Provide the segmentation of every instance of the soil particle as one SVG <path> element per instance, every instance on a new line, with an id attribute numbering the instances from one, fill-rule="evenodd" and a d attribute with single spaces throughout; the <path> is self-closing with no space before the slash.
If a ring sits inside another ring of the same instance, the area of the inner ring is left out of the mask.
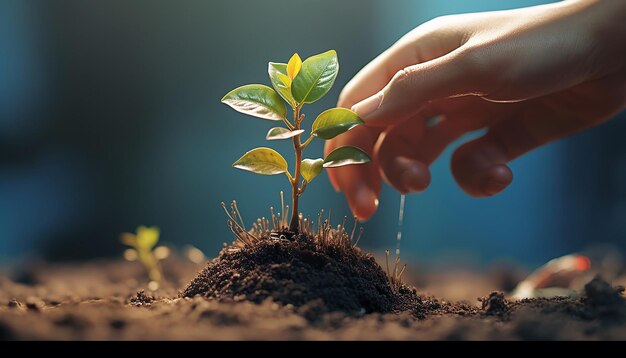
<path id="1" fill-rule="evenodd" d="M 246 300 L 258 303 L 269 297 L 284 305 L 291 305 L 299 310 L 304 316 L 312 319 L 328 312 L 340 311 L 356 316 L 372 312 L 390 312 L 395 310 L 401 305 L 406 295 L 399 294 L 390 285 L 386 275 L 371 255 L 367 255 L 357 248 L 344 249 L 326 245 L 319 245 L 309 237 L 297 236 L 292 240 L 264 240 L 250 248 L 246 248 L 235 251 L 223 250 L 218 258 L 212 261 L 182 292 L 182 297 L 192 297 L 197 295 L 222 301 L 241 301 Z"/>
<path id="2" fill-rule="evenodd" d="M 482 304 L 482 308 L 485 314 L 487 315 L 503 317 L 509 312 L 508 303 L 505 297 L 504 293 L 498 292 L 493 292 L 487 297 L 479 298 L 479 300 Z"/>
<path id="3" fill-rule="evenodd" d="M 11 299 L 7 304 L 8 308 L 20 310 L 22 310 L 24 309 L 24 305 L 22 303 L 15 299 Z"/>
<path id="4" fill-rule="evenodd" d="M 33 296 L 31 296 L 26 299 L 26 308 L 32 311 L 39 312 L 43 310 L 45 306 L 45 302 L 38 298 Z"/>
<path id="5" fill-rule="evenodd" d="M 599 277 L 597 277 L 584 286 L 584 294 L 582 301 L 590 312 L 587 313 L 588 316 L 599 318 L 607 321 L 611 321 L 620 323 L 625 321 L 626 317 L 626 302 L 623 297 L 624 287 L 620 286 L 614 287 Z"/>
<path id="6" fill-rule="evenodd" d="M 592 307 L 613 306 L 623 307 L 624 303 L 622 295 L 625 289 L 621 286 L 614 287 L 599 277 L 597 277 L 585 285 L 584 289 L 586 300 L 584 301 Z"/>
<path id="7" fill-rule="evenodd" d="M 140 290 L 130 300 L 130 304 L 136 306 L 150 305 L 154 302 L 154 297 L 149 295 L 146 295 L 145 290 Z"/>
<path id="8" fill-rule="evenodd" d="M 61 301 L 55 299 L 52 299 L 45 301 L 46 305 L 51 306 L 57 306 L 61 304 Z"/>

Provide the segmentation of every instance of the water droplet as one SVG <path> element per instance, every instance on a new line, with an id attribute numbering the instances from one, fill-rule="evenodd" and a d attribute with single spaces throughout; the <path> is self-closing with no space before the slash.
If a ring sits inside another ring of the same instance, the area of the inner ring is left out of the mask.
<path id="1" fill-rule="evenodd" d="M 402 235 L 404 219 L 404 213 L 405 209 L 406 195 L 402 195 L 400 199 L 400 206 L 398 220 L 398 230 L 397 237 L 396 256 L 400 256 Z"/>

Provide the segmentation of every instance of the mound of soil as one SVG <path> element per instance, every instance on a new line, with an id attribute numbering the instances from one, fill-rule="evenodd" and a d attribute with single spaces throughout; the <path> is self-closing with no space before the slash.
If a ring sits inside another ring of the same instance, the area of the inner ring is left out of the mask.
<path id="1" fill-rule="evenodd" d="M 224 249 L 182 292 L 182 297 L 192 297 L 197 295 L 222 301 L 241 301 L 246 300 L 259 303 L 270 297 L 275 301 L 285 305 L 292 305 L 308 312 L 312 310 L 317 313 L 338 311 L 353 315 L 376 312 L 383 313 L 395 311 L 419 299 L 414 291 L 404 287 L 392 287 L 385 273 L 372 256 L 364 253 L 359 249 L 351 246 L 347 248 L 319 244 L 312 238 L 301 235 L 291 240 L 268 239 L 260 241 L 253 246 L 235 250 Z"/>

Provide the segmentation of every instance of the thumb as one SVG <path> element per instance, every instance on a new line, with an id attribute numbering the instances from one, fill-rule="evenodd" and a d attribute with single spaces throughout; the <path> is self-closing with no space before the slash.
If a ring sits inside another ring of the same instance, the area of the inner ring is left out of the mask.
<path id="1" fill-rule="evenodd" d="M 376 94 L 356 104 L 352 108 L 368 125 L 377 126 L 387 126 L 396 124 L 415 116 L 431 100 L 468 95 L 474 95 L 481 96 L 485 95 L 490 87 L 488 76 L 483 69 L 487 67 L 482 59 L 459 49 L 446 55 L 427 62 L 410 66 L 398 71 L 385 88 Z"/>

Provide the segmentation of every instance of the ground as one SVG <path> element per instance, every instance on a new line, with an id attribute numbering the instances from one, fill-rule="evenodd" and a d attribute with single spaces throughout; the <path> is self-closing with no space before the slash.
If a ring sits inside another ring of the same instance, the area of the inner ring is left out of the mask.
<path id="1" fill-rule="evenodd" d="M 626 339 L 625 304 L 619 292 L 600 279 L 588 284 L 582 298 L 508 302 L 503 295 L 491 292 L 510 284 L 512 274 L 505 270 L 497 270 L 496 274 L 457 272 L 408 274 L 406 281 L 417 285 L 420 309 L 410 308 L 393 312 L 350 314 L 335 312 L 316 312 L 309 306 L 282 305 L 268 297 L 254 304 L 242 296 L 229 300 L 206 299 L 201 297 L 180 298 L 182 291 L 204 267 L 175 256 L 164 261 L 164 270 L 169 282 L 157 291 L 147 291 L 145 274 L 138 263 L 119 261 L 103 261 L 72 265 L 37 264 L 24 269 L 7 270 L 0 278 L 0 340 L 21 340 L 42 339 L 65 340 L 137 339 L 158 340 L 204 339 L 221 340 L 250 339 L 271 340 L 275 339 L 304 340 L 479 340 L 490 339 L 503 340 L 566 339 L 571 340 Z"/>

